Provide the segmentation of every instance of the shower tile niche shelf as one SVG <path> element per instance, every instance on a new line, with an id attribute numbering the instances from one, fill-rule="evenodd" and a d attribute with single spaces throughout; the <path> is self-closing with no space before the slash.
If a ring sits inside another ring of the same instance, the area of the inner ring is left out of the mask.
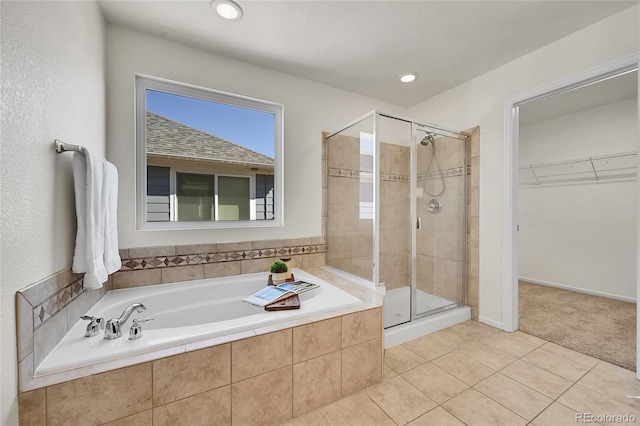
<path id="1" fill-rule="evenodd" d="M 631 151 L 597 156 L 526 165 L 519 166 L 519 185 L 523 187 L 555 184 L 580 183 L 635 179 L 637 175 L 637 151 Z"/>

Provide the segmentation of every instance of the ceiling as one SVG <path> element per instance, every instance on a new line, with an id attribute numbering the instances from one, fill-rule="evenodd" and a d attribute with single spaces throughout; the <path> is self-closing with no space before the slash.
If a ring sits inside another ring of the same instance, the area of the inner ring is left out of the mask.
<path id="1" fill-rule="evenodd" d="M 638 3 L 634 1 L 408 1 L 329 1 L 317 0 L 297 1 L 237 0 L 245 12 L 241 21 L 224 21 L 210 6 L 210 1 L 146 1 L 98 0 L 107 22 L 197 47 L 219 54 L 402 106 L 409 107 Z M 404 72 L 417 72 L 421 78 L 410 84 L 401 84 L 397 78 Z"/>
<path id="2" fill-rule="evenodd" d="M 610 78 L 565 92 L 526 103 L 519 107 L 519 125 L 525 125 L 534 123 L 576 112 L 632 98 L 636 100 L 638 89 L 638 73 L 634 71 Z"/>

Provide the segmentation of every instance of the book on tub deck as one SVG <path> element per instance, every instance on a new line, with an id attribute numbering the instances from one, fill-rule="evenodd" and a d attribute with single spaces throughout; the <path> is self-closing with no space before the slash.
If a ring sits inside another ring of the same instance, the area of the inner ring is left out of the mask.
<path id="1" fill-rule="evenodd" d="M 303 281 L 295 281 L 293 282 L 287 282 L 274 286 L 268 286 L 260 290 L 247 298 L 243 299 L 243 301 L 259 307 L 264 307 L 287 298 L 294 296 L 319 287 L 320 285 Z"/>

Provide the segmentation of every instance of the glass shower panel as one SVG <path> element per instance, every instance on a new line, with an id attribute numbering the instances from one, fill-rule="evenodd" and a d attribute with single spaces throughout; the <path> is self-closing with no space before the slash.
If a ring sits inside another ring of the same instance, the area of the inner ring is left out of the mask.
<path id="1" fill-rule="evenodd" d="M 411 321 L 411 229 L 410 225 L 411 207 L 410 189 L 412 124 L 408 121 L 380 115 L 378 122 L 378 132 L 380 144 L 380 172 L 379 176 L 380 194 L 380 243 L 379 250 L 380 280 L 386 284 L 386 293 L 384 309 L 384 326 L 389 327 Z"/>
<path id="2" fill-rule="evenodd" d="M 416 212 L 418 225 L 416 235 L 416 317 L 426 315 L 465 303 L 465 240 L 466 234 L 465 199 L 465 141 L 451 137 L 441 136 L 434 132 L 417 131 L 416 198 Z"/>
<path id="3" fill-rule="evenodd" d="M 327 241 L 327 265 L 370 281 L 374 280 L 374 121 L 375 115 L 371 114 L 360 121 L 331 136 L 326 139 L 327 183 L 327 223 L 326 227 Z"/>

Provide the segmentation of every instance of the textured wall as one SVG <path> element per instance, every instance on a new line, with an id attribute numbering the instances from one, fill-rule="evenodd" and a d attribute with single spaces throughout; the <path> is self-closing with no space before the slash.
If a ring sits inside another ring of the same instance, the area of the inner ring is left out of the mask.
<path id="1" fill-rule="evenodd" d="M 636 299 L 637 179 L 624 182 L 596 182 L 594 177 L 589 184 L 552 186 L 547 185 L 520 187 L 519 196 L 520 217 L 519 252 L 519 275 L 523 277 L 632 299 Z M 633 151 L 637 150 L 638 130 L 637 101 L 635 96 L 630 99 L 522 126 L 520 130 L 520 164 L 524 165 Z"/>
<path id="2" fill-rule="evenodd" d="M 479 125 L 482 133 L 482 155 L 480 159 L 479 193 L 480 223 L 480 317 L 498 327 L 503 322 L 503 243 L 504 181 L 505 177 L 504 158 L 504 99 L 577 74 L 627 55 L 638 52 L 640 45 L 638 19 L 640 7 L 636 5 L 463 84 L 410 108 L 409 116 L 425 117 L 431 122 L 456 129 L 464 129 Z"/>
<path id="3" fill-rule="evenodd" d="M 17 400 L 15 314 L 15 294 L 17 290 L 71 265 L 75 235 L 75 217 L 70 154 L 56 155 L 52 145 L 55 138 L 71 143 L 84 145 L 97 154 L 105 154 L 104 23 L 96 3 L 74 2 L 19 2 L 3 1 L 1 10 L 2 86 L 2 155 L 0 163 L 2 173 L 1 248 L 1 283 L 2 387 L 0 425 L 17 424 Z"/>
<path id="4" fill-rule="evenodd" d="M 119 240 L 122 248 L 179 244 L 222 243 L 242 241 L 295 238 L 321 234 L 322 203 L 321 164 L 322 132 L 335 130 L 373 109 L 380 109 L 401 115 L 406 114 L 406 109 L 289 75 L 224 57 L 152 36 L 109 25 L 107 31 L 108 134 L 108 155 L 121 172 L 121 181 L 130 183 L 119 187 Z M 273 228 L 161 231 L 135 231 L 134 146 L 134 73 L 144 74 L 284 104 L 285 208 L 284 228 Z"/>

